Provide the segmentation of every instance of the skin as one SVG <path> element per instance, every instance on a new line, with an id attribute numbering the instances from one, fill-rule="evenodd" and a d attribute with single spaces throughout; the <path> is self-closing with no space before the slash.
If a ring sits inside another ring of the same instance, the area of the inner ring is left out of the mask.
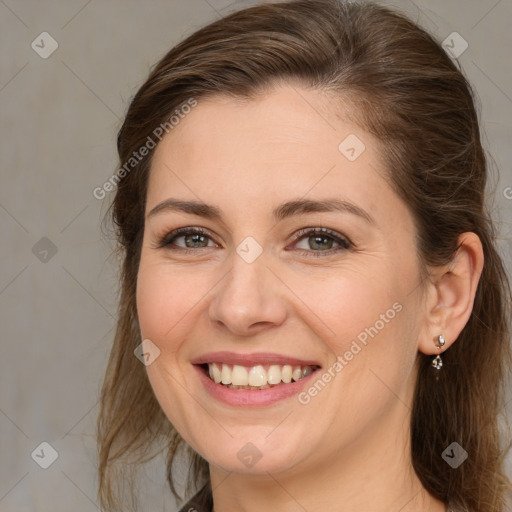
<path id="1" fill-rule="evenodd" d="M 150 340 L 160 349 L 160 355 L 147 369 L 149 380 L 163 411 L 188 444 L 210 463 L 215 512 L 277 510 L 397 512 L 446 511 L 446 505 L 426 492 L 411 467 L 409 427 L 418 352 L 434 355 L 442 351 L 436 347 L 437 335 L 444 334 L 447 351 L 469 318 L 483 263 L 482 249 L 478 237 L 472 233 L 461 234 L 462 245 L 450 267 L 430 269 L 431 278 L 422 280 L 416 247 L 414 221 L 407 207 L 386 182 L 379 141 L 332 109 L 332 100 L 323 93 L 288 83 L 276 86 L 258 98 L 245 101 L 217 95 L 200 101 L 190 114 L 164 138 L 155 151 L 149 180 L 146 214 L 167 197 L 212 203 L 222 211 L 222 221 L 168 210 L 146 218 L 137 289 L 137 305 L 142 337 Z M 316 361 L 327 370 L 365 328 L 372 326 L 397 302 L 403 307 L 307 405 L 302 404 L 294 397 L 260 408 L 237 408 L 215 401 L 206 391 L 189 361 L 207 352 L 221 350 L 243 353 L 274 352 Z M 275 222 L 270 211 L 283 201 L 340 197 L 369 212 L 374 223 L 348 212 L 310 212 Z M 175 238 L 172 246 L 158 247 L 159 239 L 180 227 L 203 227 L 211 237 L 184 254 L 186 237 Z M 307 234 L 295 242 L 294 233 L 305 227 L 327 227 L 353 243 L 347 250 L 332 252 L 341 245 L 327 237 L 320 249 Z M 349 134 L 355 134 L 367 147 L 355 161 L 349 161 L 337 148 Z M 235 250 L 250 235 L 263 247 L 263 253 L 249 265 Z M 263 457 L 250 468 L 241 463 L 236 453 L 249 442 L 255 445 Z"/>

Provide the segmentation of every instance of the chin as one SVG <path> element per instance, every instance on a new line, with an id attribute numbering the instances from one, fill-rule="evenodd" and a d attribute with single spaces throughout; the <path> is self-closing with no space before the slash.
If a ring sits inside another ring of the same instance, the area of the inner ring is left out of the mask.
<path id="1" fill-rule="evenodd" d="M 200 451 L 202 457 L 212 464 L 221 468 L 225 471 L 243 474 L 263 475 L 280 473 L 291 469 L 308 455 L 300 453 L 301 443 L 294 444 L 277 437 L 271 443 L 264 439 L 268 434 L 269 430 L 265 428 L 265 433 L 236 439 L 231 439 L 222 443 L 212 443 L 217 447 L 213 450 Z"/>

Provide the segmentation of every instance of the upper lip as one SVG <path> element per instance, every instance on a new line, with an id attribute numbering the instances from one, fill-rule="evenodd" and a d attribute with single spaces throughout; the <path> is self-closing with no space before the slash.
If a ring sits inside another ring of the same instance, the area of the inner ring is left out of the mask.
<path id="1" fill-rule="evenodd" d="M 226 351 L 221 351 L 204 354 L 192 360 L 191 363 L 198 365 L 209 363 L 222 363 L 250 367 L 260 365 L 279 365 L 306 366 L 321 366 L 318 362 L 311 360 L 306 360 L 281 354 L 271 353 L 265 353 L 261 352 L 244 354 Z"/>

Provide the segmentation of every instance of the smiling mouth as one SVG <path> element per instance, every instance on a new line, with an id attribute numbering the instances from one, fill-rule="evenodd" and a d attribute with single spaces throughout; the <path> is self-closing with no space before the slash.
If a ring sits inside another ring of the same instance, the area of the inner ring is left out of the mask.
<path id="1" fill-rule="evenodd" d="M 214 382 L 231 389 L 244 390 L 263 390 L 292 383 L 298 381 L 312 373 L 321 367 L 314 365 L 258 365 L 249 367 L 238 365 L 233 365 L 221 363 L 205 363 L 200 365 L 206 375 Z"/>

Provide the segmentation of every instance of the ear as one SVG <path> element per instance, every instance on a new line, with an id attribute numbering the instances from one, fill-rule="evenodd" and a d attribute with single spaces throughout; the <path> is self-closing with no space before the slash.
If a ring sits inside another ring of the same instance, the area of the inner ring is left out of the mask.
<path id="1" fill-rule="evenodd" d="M 483 267 L 484 259 L 482 244 L 478 236 L 472 232 L 465 232 L 459 236 L 458 243 L 459 247 L 452 261 L 445 266 L 434 269 L 434 274 L 427 286 L 426 315 L 426 320 L 420 337 L 418 349 L 423 353 L 429 355 L 438 354 L 446 350 L 454 343 L 468 321 L 472 312 L 476 291 Z M 446 343 L 441 349 L 436 345 L 439 334 L 444 336 Z"/>

